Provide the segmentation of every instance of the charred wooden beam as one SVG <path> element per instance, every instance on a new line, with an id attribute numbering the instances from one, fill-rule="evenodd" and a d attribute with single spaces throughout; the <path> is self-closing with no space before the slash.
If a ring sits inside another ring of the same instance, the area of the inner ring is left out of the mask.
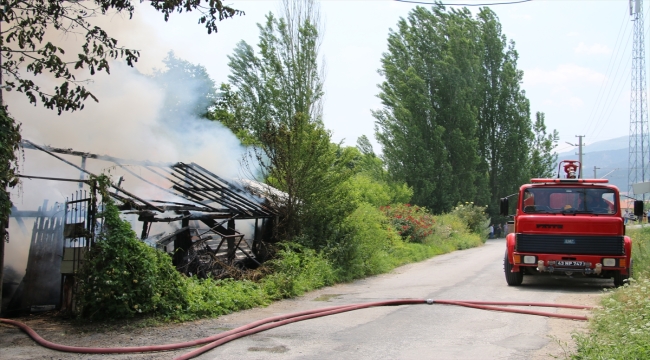
<path id="1" fill-rule="evenodd" d="M 45 180 L 59 181 L 66 182 L 77 182 L 90 183 L 90 181 L 88 180 L 71 179 L 67 178 L 47 177 L 28 175 L 20 174 L 16 174 L 17 177 L 32 179 Z"/>
<path id="2" fill-rule="evenodd" d="M 183 227 L 168 235 L 163 237 L 157 241 L 157 245 L 159 245 L 163 246 L 168 244 L 172 241 L 175 236 L 185 231 L 189 231 L 189 227 Z"/>
<path id="3" fill-rule="evenodd" d="M 192 193 L 195 197 L 194 192 L 200 192 L 205 197 L 209 198 L 211 200 L 229 208 L 242 212 L 246 212 L 250 215 L 253 215 L 249 209 L 242 209 L 240 205 L 236 203 L 225 197 L 215 197 L 207 192 L 211 191 L 215 193 L 215 189 L 208 189 L 197 186 L 196 187 L 197 183 L 192 183 L 190 187 L 185 186 L 180 183 L 170 179 L 175 185 L 174 188 L 180 191 L 179 188 L 181 188 L 187 193 Z M 198 179 L 194 178 L 192 174 L 188 173 L 185 174 L 186 178 L 193 178 L 189 180 L 198 181 L 198 185 L 206 185 Z M 180 181 L 187 182 L 187 180 L 182 178 L 176 174 L 171 174 L 175 177 Z"/>
<path id="4" fill-rule="evenodd" d="M 32 143 L 27 140 L 22 140 L 28 143 L 37 149 L 42 151 L 75 168 L 81 171 L 94 177 L 98 177 L 90 172 L 70 162 L 39 146 Z M 148 206 L 161 212 L 165 212 L 163 210 L 152 204 L 146 201 L 117 186 L 113 184 L 109 184 L 114 188 L 131 197 L 147 205 Z"/>
<path id="5" fill-rule="evenodd" d="M 172 163 L 164 163 L 148 161 L 148 160 L 143 161 L 128 159 L 123 159 L 106 155 L 100 155 L 87 152 L 76 151 L 71 149 L 66 149 L 53 147 L 45 145 L 41 145 L 37 146 L 28 140 L 21 140 L 21 146 L 26 149 L 30 149 L 41 150 L 45 149 L 50 152 L 55 153 L 75 156 L 106 161 L 115 162 L 122 164 L 126 163 L 136 165 L 150 166 L 167 167 L 172 165 Z"/>
<path id="6" fill-rule="evenodd" d="M 247 203 L 255 208 L 260 209 L 267 213 L 271 215 L 276 215 L 275 211 L 266 207 L 262 204 L 251 200 L 251 199 L 246 196 L 240 194 L 245 192 L 251 195 L 253 195 L 240 188 L 236 188 L 230 189 L 230 185 L 229 187 L 225 189 L 233 196 L 242 201 Z M 229 183 L 215 174 L 195 163 L 192 163 L 191 166 L 195 171 L 198 169 L 204 173 L 206 177 L 210 176 L 219 180 L 229 185 L 231 184 Z"/>
<path id="7" fill-rule="evenodd" d="M 221 203 L 226 206 L 232 207 L 236 210 L 246 212 L 251 216 L 253 212 L 259 216 L 272 216 L 276 214 L 259 203 L 251 200 L 246 197 L 238 193 L 245 191 L 234 187 L 224 180 L 193 163 L 189 165 L 182 163 L 178 163 L 172 168 L 180 174 L 172 174 L 173 176 L 182 181 L 189 183 L 185 188 L 189 191 L 201 191 L 203 195 L 211 198 L 216 202 Z M 209 192 L 215 193 L 216 196 L 210 196 Z M 208 173 L 202 173 L 203 169 Z"/>

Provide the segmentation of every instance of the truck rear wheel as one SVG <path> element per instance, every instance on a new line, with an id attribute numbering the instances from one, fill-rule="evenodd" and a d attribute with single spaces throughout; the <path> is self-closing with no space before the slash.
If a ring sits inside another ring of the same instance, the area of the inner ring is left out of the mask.
<path id="1" fill-rule="evenodd" d="M 521 285 L 523 280 L 523 276 L 524 276 L 522 271 L 516 272 L 512 272 L 513 265 L 509 263 L 507 255 L 507 250 L 504 257 L 504 269 L 506 281 L 509 286 L 517 286 Z"/>

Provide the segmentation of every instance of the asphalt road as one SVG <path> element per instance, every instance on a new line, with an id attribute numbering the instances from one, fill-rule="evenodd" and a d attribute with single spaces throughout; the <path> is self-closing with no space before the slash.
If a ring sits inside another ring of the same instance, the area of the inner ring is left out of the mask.
<path id="1" fill-rule="evenodd" d="M 442 305 L 415 305 L 366 309 L 287 325 L 226 344 L 203 355 L 199 359 L 466 359 L 519 359 L 546 358 L 539 353 L 553 340 L 549 337 L 557 328 L 569 330 L 579 326 L 578 321 L 550 319 L 536 316 L 488 311 Z M 262 309 L 254 309 L 230 315 L 220 319 L 225 329 L 274 315 L 328 306 L 402 298 L 550 302 L 565 302 L 569 298 L 581 300 L 588 296 L 595 297 L 606 287 L 612 287 L 611 280 L 557 277 L 525 277 L 522 287 L 508 287 L 505 282 L 502 265 L 505 243 L 504 239 L 488 240 L 485 246 L 439 256 L 423 262 L 402 267 L 392 273 L 319 290 L 297 299 L 282 301 Z"/>

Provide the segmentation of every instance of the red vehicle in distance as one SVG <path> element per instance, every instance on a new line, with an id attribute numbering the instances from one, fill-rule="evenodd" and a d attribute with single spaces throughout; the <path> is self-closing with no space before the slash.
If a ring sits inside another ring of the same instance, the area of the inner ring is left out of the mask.
<path id="1" fill-rule="evenodd" d="M 518 199 L 514 220 L 514 231 L 506 236 L 507 247 L 504 258 L 504 268 L 506 281 L 509 286 L 520 286 L 525 276 L 548 274 L 574 276 L 578 275 L 613 279 L 615 286 L 621 286 L 632 274 L 632 241 L 625 233 L 625 226 L 620 207 L 619 190 L 605 179 L 580 179 L 578 175 L 581 167 L 579 161 L 563 161 L 559 163 L 558 174 L 563 166 L 565 174 L 564 178 L 532 179 L 530 184 L 522 185 L 519 190 Z M 502 216 L 509 216 L 509 201 L 507 197 L 501 199 L 500 212 Z M 643 201 L 634 201 L 634 214 L 640 216 L 643 212 Z"/>

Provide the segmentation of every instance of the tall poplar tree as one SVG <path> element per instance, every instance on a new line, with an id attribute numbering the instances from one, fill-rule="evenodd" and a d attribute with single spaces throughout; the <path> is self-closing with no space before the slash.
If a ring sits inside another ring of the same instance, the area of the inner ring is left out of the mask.
<path id="1" fill-rule="evenodd" d="M 478 78 L 480 67 L 478 47 L 480 32 L 468 9 L 447 11 L 443 5 L 436 5 L 430 11 L 422 7 L 417 7 L 404 19 L 399 20 L 396 31 L 391 31 L 388 40 L 388 51 L 383 55 L 381 73 L 386 79 L 380 86 L 383 108 L 372 113 L 376 118 L 376 136 L 383 148 L 384 159 L 392 176 L 406 183 L 414 189 L 413 202 L 426 206 L 436 212 L 447 211 L 459 201 L 474 199 L 476 191 L 477 166 L 479 162 L 476 135 L 479 100 L 475 88 Z"/>
<path id="2" fill-rule="evenodd" d="M 545 114 L 542 112 L 537 112 L 535 121 L 533 125 L 534 138 L 531 148 L 530 178 L 548 178 L 553 176 L 558 156 L 554 151 L 559 140 L 559 135 L 556 129 L 549 133 L 547 133 L 545 122 Z"/>
<path id="3" fill-rule="evenodd" d="M 489 210 L 492 216 L 496 215 L 498 199 L 515 192 L 521 184 L 528 181 L 529 171 L 530 146 L 533 136 L 531 129 L 530 110 L 529 102 L 520 86 L 523 78 L 523 72 L 517 68 L 518 55 L 513 41 L 509 42 L 502 32 L 501 25 L 495 13 L 487 8 L 482 8 L 477 16 L 481 32 L 481 81 L 480 86 L 482 98 L 478 116 L 478 130 L 479 152 L 482 160 L 480 168 L 487 176 L 489 199 Z"/>

